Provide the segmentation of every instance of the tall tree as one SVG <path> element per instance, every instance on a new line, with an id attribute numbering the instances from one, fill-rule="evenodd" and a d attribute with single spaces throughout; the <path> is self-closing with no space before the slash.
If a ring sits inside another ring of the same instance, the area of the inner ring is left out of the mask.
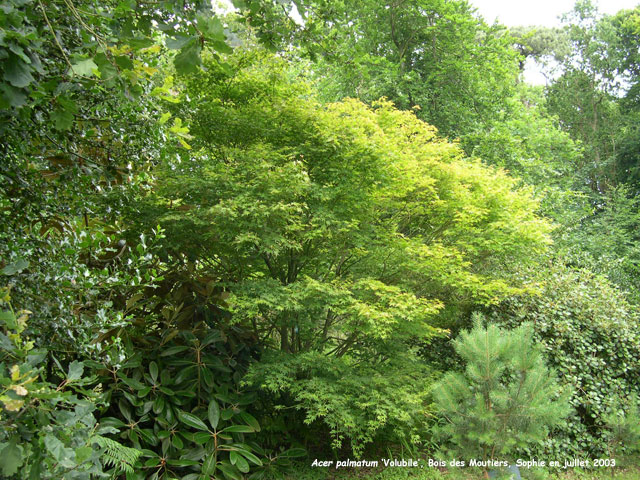
<path id="1" fill-rule="evenodd" d="M 190 77 L 187 86 L 189 101 L 179 113 L 192 124 L 194 158 L 168 162 L 159 172 L 154 193 L 143 200 L 147 206 L 134 221 L 166 227 L 171 256 L 195 263 L 197 269 L 223 281 L 231 294 L 229 301 L 234 322 L 248 326 L 268 349 L 252 378 L 279 394 L 289 393 L 301 403 L 309 421 L 321 416 L 339 437 L 348 434 L 356 450 L 369 441 L 376 429 L 396 422 L 390 412 L 400 407 L 390 401 L 384 421 L 376 421 L 370 406 L 357 402 L 344 412 L 344 401 L 362 389 L 382 395 L 399 378 L 410 379 L 417 371 L 412 345 L 442 333 L 431 321 L 444 305 L 455 308 L 471 303 L 491 303 L 519 286 L 510 275 L 515 259 L 524 262 L 547 244 L 548 224 L 535 216 L 536 202 L 501 170 L 489 169 L 476 160 L 465 159 L 460 149 L 437 136 L 434 128 L 382 101 L 369 108 L 355 99 L 322 106 L 301 79 L 291 79 L 282 61 L 253 54 L 229 58 L 233 74 L 211 64 L 207 73 Z M 402 390 L 414 406 L 425 383 L 419 382 Z M 330 380 L 336 375 L 350 380 L 347 385 Z"/>
<path id="2" fill-rule="evenodd" d="M 368 0 L 317 1 L 302 2 L 304 25 L 297 28 L 294 39 L 315 62 L 311 69 L 316 72 L 324 98 L 330 101 L 353 96 L 369 102 L 385 96 L 402 109 L 416 108 L 420 118 L 436 126 L 444 135 L 453 138 L 468 132 L 477 123 L 484 124 L 497 113 L 504 98 L 510 95 L 517 73 L 516 52 L 512 49 L 504 28 L 497 25 L 489 26 L 476 16 L 474 9 L 464 0 L 447 1 L 433 0 L 377 2 Z"/>

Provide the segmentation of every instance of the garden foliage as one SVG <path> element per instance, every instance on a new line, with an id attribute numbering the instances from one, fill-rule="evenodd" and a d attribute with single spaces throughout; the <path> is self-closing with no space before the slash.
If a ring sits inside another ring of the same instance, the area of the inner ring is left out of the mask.
<path id="1" fill-rule="evenodd" d="M 570 400 L 575 412 L 567 423 L 558 427 L 553 436 L 544 443 L 542 450 L 554 454 L 587 452 L 595 456 L 605 454 L 609 438 L 607 419 L 612 413 L 620 409 L 616 402 L 622 399 L 636 398 L 638 394 L 637 376 L 640 371 L 640 330 L 634 309 L 616 289 L 605 279 L 586 271 L 568 269 L 560 266 L 551 268 L 545 276 L 539 295 L 512 298 L 501 304 L 494 316 L 502 326 L 513 328 L 525 321 L 533 325 L 535 339 L 542 347 L 549 365 L 556 369 L 561 383 L 572 389 L 573 394 Z"/>
<path id="2" fill-rule="evenodd" d="M 559 386 L 554 371 L 546 367 L 541 347 L 535 344 L 531 325 L 523 325 L 511 330 L 502 330 L 493 324 L 483 327 L 481 317 L 476 315 L 473 330 L 463 331 L 454 342 L 455 350 L 465 364 L 463 372 L 449 372 L 434 386 L 434 397 L 437 408 L 447 421 L 440 431 L 449 442 L 458 459 L 504 460 L 511 458 L 520 449 L 544 440 L 551 428 L 562 423 L 569 412 L 569 405 Z"/>
<path id="3" fill-rule="evenodd" d="M 314 92 L 300 78 L 288 79 L 286 65 L 272 56 L 251 52 L 228 58 L 233 74 L 211 62 L 207 71 L 186 79 L 185 95 L 190 99 L 175 110 L 190 123 L 193 151 L 188 158 L 169 160 L 158 169 L 155 191 L 142 199 L 141 215 L 131 217 L 143 227 L 160 223 L 167 231 L 167 255 L 185 251 L 201 271 L 220 279 L 229 293 L 229 311 L 233 323 L 250 330 L 266 352 L 249 373 L 248 382 L 276 394 L 286 394 L 294 407 L 306 411 L 305 423 L 324 419 L 337 446 L 347 437 L 357 453 L 381 430 L 420 423 L 420 417 L 406 415 L 406 410 L 419 412 L 425 389 L 412 345 L 445 333 L 433 321 L 445 305 L 472 303 L 490 304 L 522 289 L 510 274 L 509 259 L 529 262 L 548 245 L 549 224 L 535 215 L 537 204 L 526 189 L 520 188 L 503 172 L 466 158 L 458 147 L 438 137 L 435 129 L 384 100 L 368 106 L 354 99 L 322 106 L 314 97 Z M 386 400 L 377 406 L 358 398 L 363 391 Z"/>
<path id="4" fill-rule="evenodd" d="M 600 17 L 589 0 L 577 2 L 569 28 L 523 32 L 485 23 L 465 1 L 417 0 L 385 4 L 369 0 L 234 0 L 235 13 L 224 15 L 208 1 L 6 0 L 0 9 L 0 476 L 8 478 L 229 480 L 281 477 L 304 452 L 326 457 L 438 448 L 436 406 L 452 420 L 444 430 L 458 447 L 489 457 L 521 451 L 596 455 L 606 451 L 626 452 L 621 439 L 635 439 L 633 402 L 638 393 L 637 272 L 638 48 L 638 9 Z M 562 71 L 547 89 L 526 88 L 517 77 L 526 57 L 556 57 Z M 543 362 L 556 370 L 575 410 L 567 423 L 557 423 L 563 415 L 559 394 Z M 479 309 L 497 324 L 461 334 Z M 494 355 L 478 374 L 481 332 Z M 484 396 L 472 391 L 473 382 L 486 390 Z"/>

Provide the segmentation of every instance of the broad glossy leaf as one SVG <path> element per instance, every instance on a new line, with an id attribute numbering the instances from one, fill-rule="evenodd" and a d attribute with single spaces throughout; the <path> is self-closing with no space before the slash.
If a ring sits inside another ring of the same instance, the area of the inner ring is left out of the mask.
<path id="1" fill-rule="evenodd" d="M 224 428 L 226 429 L 221 430 L 226 433 L 252 433 L 256 431 L 253 427 L 246 425 L 233 425 L 228 427 Z"/>
<path id="2" fill-rule="evenodd" d="M 220 416 L 220 410 L 217 401 L 214 399 L 212 399 L 209 404 L 208 409 L 208 418 L 211 425 L 214 430 L 217 428 L 219 422 Z"/>
<path id="3" fill-rule="evenodd" d="M 216 455 L 212 453 L 208 456 L 207 457 L 203 463 L 202 468 L 202 473 L 205 475 L 211 475 L 215 474 L 216 468 Z"/>
<path id="4" fill-rule="evenodd" d="M 158 375 L 158 366 L 156 362 L 152 361 L 149 366 L 149 371 L 152 379 L 154 383 L 157 381 Z"/>
<path id="5" fill-rule="evenodd" d="M 206 431 L 208 431 L 208 428 L 204 422 L 199 418 L 195 415 L 178 409 L 178 416 L 181 422 L 194 428 Z"/>
<path id="6" fill-rule="evenodd" d="M 247 412 L 241 412 L 239 415 L 242 420 L 250 426 L 256 431 L 258 432 L 260 431 L 260 427 L 259 423 L 256 418 Z"/>

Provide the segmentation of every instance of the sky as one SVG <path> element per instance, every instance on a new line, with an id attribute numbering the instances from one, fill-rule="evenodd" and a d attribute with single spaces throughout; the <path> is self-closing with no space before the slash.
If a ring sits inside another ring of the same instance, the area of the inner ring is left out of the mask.
<path id="1" fill-rule="evenodd" d="M 476 8 L 488 23 L 492 23 L 497 18 L 499 22 L 507 26 L 528 25 L 560 26 L 559 16 L 572 10 L 575 0 L 468 0 Z M 601 13 L 613 14 L 622 9 L 630 9 L 640 4 L 640 0 L 602 0 L 594 2 Z"/>
<path id="2" fill-rule="evenodd" d="M 496 19 L 499 23 L 509 26 L 527 25 L 556 26 L 561 26 L 560 16 L 572 10 L 576 0 L 468 0 L 477 9 L 479 14 L 484 18 L 487 23 L 493 23 Z M 598 0 L 594 1 L 601 13 L 614 14 L 620 10 L 633 8 L 640 3 L 640 0 Z M 524 78 L 526 82 L 536 85 L 545 85 L 547 80 L 534 60 L 530 59 L 525 66 Z"/>

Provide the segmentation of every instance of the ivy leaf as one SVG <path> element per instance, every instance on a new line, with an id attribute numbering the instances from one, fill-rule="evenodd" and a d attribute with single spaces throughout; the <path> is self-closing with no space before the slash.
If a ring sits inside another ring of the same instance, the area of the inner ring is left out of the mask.
<path id="1" fill-rule="evenodd" d="M 98 65 L 94 62 L 92 58 L 84 59 L 72 64 L 72 70 L 73 74 L 86 77 L 90 77 L 95 75 L 94 69 L 98 69 Z"/>
<path id="2" fill-rule="evenodd" d="M 4 444 L 4 448 L 0 449 L 0 468 L 4 476 L 7 477 L 11 476 L 17 473 L 18 469 L 23 463 L 23 448 L 17 444 L 14 438 L 8 443 Z"/>
<path id="3" fill-rule="evenodd" d="M 23 88 L 29 85 L 29 84 L 35 80 L 31 74 L 31 67 L 21 60 L 18 56 L 11 54 L 7 60 L 3 61 L 4 71 L 3 78 L 15 87 Z"/>
<path id="4" fill-rule="evenodd" d="M 186 44 L 174 58 L 174 64 L 177 72 L 181 74 L 197 73 L 201 63 L 200 54 L 201 48 L 196 39 L 192 38 L 189 43 Z"/>

